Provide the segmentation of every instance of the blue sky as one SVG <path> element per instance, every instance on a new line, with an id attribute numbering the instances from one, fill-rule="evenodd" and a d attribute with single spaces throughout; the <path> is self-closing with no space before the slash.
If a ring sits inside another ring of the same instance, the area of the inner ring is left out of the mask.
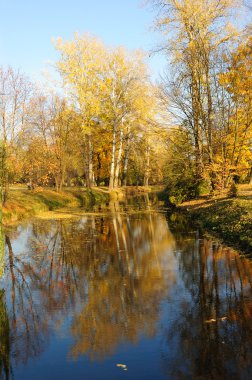
<path id="1" fill-rule="evenodd" d="M 151 50 L 156 46 L 160 37 L 151 30 L 155 14 L 151 9 L 141 6 L 141 0 L 0 0 L 1 6 L 0 39 L 0 65 L 10 65 L 15 68 L 19 68 L 34 79 L 41 79 L 42 72 L 50 67 L 50 63 L 55 62 L 58 57 L 52 42 L 53 38 L 60 37 L 64 39 L 71 39 L 74 32 L 89 32 L 99 37 L 108 45 L 123 45 L 130 49 L 139 49 Z M 156 55 L 148 60 L 154 77 L 157 78 L 165 64 L 165 59 L 160 55 Z"/>

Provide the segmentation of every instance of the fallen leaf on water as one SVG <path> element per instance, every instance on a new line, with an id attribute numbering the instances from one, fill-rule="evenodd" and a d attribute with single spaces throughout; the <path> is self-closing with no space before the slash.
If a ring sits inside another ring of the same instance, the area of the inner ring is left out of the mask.
<path id="1" fill-rule="evenodd" d="M 127 365 L 123 364 L 116 364 L 117 367 L 120 367 L 124 369 L 125 370 L 127 370 Z"/>
<path id="2" fill-rule="evenodd" d="M 207 324 L 216 322 L 216 319 L 212 319 L 214 318 L 207 320 L 204 322 L 207 323 Z"/>
<path id="3" fill-rule="evenodd" d="M 217 320 L 212 318 L 210 319 L 205 321 L 206 324 L 214 323 L 218 321 Z M 223 321 L 227 320 L 227 317 L 225 316 L 221 317 L 217 319 Z"/>

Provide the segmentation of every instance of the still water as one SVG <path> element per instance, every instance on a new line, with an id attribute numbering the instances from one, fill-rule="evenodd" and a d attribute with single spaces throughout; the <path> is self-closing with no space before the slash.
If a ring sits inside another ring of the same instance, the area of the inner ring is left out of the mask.
<path id="1" fill-rule="evenodd" d="M 59 220 L 34 220 L 5 233 L 5 257 L 2 263 L 0 285 L 0 379 L 33 380 L 42 380 L 157 379 L 252 379 L 252 262 L 241 258 L 234 252 L 209 239 L 202 238 L 196 230 L 176 226 L 175 217 L 169 224 L 166 213 L 148 201 L 146 205 L 142 202 L 131 208 L 114 204 L 94 215 L 85 216 L 78 212 L 73 219 Z"/>

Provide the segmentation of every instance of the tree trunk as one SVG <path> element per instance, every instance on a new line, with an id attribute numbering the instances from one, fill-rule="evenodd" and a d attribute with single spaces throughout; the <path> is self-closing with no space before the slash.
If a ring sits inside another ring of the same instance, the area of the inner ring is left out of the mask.
<path id="1" fill-rule="evenodd" d="M 210 174 L 211 186 L 212 190 L 215 190 L 216 186 L 216 174 L 213 168 L 213 156 L 212 139 L 213 125 L 212 121 L 213 115 L 213 107 L 212 98 L 211 85 L 209 75 L 209 62 L 207 62 L 206 67 L 207 65 L 206 71 L 206 75 L 207 95 L 207 108 L 208 106 L 207 113 L 207 130 L 208 154 L 208 158 L 210 169 L 209 176 Z"/>
<path id="2" fill-rule="evenodd" d="M 195 147 L 195 152 L 196 174 L 198 179 L 201 179 L 203 176 L 203 170 L 204 172 L 203 166 L 202 151 L 201 144 L 200 140 L 199 131 L 197 128 L 194 135 Z"/>
<path id="3" fill-rule="evenodd" d="M 203 177 L 203 170 L 204 172 L 203 161 L 201 143 L 200 117 L 200 93 L 198 80 L 194 67 L 191 67 L 191 99 L 192 103 L 193 125 L 193 130 L 195 146 L 195 159 L 196 171 L 196 175 L 199 180 Z"/>
<path id="4" fill-rule="evenodd" d="M 123 186 L 127 186 L 127 182 L 128 168 L 129 155 L 130 145 L 130 141 L 131 133 L 129 131 L 129 127 L 127 127 L 126 141 L 125 146 L 124 164 L 123 169 L 122 178 L 122 182 Z"/>
<path id="5" fill-rule="evenodd" d="M 115 162 L 116 144 L 116 126 L 114 125 L 113 129 L 113 133 L 112 150 L 111 162 L 110 175 L 109 188 L 111 191 L 114 187 L 115 168 Z"/>
<path id="6" fill-rule="evenodd" d="M 91 139 L 91 138 L 89 135 L 88 142 L 88 166 L 89 188 L 91 188 L 93 186 L 94 182 L 93 163 L 93 147 Z"/>
<path id="7" fill-rule="evenodd" d="M 86 187 L 90 189 L 93 185 L 93 149 L 91 137 L 90 135 L 86 134 L 85 137 L 85 145 L 84 143 L 85 153 L 84 151 L 85 157 L 84 161 L 85 165 L 85 173 L 86 183 Z"/>
<path id="8" fill-rule="evenodd" d="M 59 181 L 56 175 L 55 180 L 56 193 L 57 192 L 59 192 Z"/>
<path id="9" fill-rule="evenodd" d="M 8 184 L 9 180 L 7 166 L 7 144 L 5 138 L 4 141 L 2 143 L 0 154 L 1 154 L 1 158 L 0 166 L 1 164 L 0 171 L 0 205 L 1 207 L 4 206 L 7 200 L 8 194 Z"/>
<path id="10" fill-rule="evenodd" d="M 150 147 L 151 146 L 147 145 L 146 154 L 146 164 L 144 178 L 144 186 L 147 187 L 148 187 L 149 183 L 150 165 Z"/>
<path id="11" fill-rule="evenodd" d="M 128 149 L 125 153 L 125 158 L 123 171 L 123 175 L 122 182 L 123 186 L 127 186 L 127 182 L 128 168 L 128 157 L 129 151 Z"/>
<path id="12" fill-rule="evenodd" d="M 117 159 L 115 171 L 114 183 L 114 187 L 117 188 L 119 185 L 119 178 L 121 162 L 122 155 L 123 141 L 123 131 L 121 128 L 120 133 L 119 149 L 118 152 Z"/>
<path id="13" fill-rule="evenodd" d="M 59 191 L 62 192 L 64 183 L 65 181 L 65 175 L 66 171 L 65 164 L 61 169 L 61 176 L 59 186 Z"/>

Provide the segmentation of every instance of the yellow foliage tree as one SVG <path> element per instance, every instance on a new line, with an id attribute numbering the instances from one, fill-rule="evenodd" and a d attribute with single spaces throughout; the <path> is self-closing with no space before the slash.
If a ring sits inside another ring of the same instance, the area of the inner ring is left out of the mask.
<path id="1" fill-rule="evenodd" d="M 252 144 L 252 65 L 252 37 L 249 37 L 240 43 L 237 49 L 232 55 L 230 61 L 228 61 L 228 68 L 226 72 L 220 75 L 220 82 L 229 94 L 232 108 L 228 118 L 228 127 L 224 139 L 225 156 L 221 160 L 228 166 L 227 171 L 227 182 L 235 174 L 244 178 L 249 171 L 249 179 L 252 183 L 252 152 L 251 148 Z"/>

